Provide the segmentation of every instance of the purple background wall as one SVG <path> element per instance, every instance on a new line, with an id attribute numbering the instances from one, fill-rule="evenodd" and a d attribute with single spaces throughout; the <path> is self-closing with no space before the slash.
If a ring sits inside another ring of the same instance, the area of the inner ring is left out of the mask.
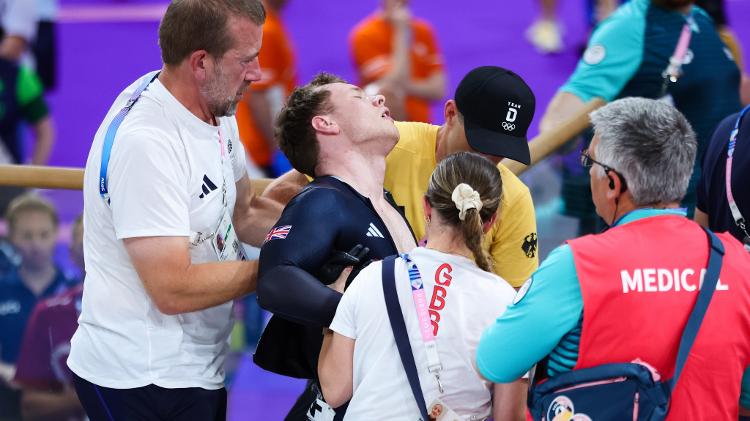
<path id="1" fill-rule="evenodd" d="M 160 66 L 157 36 L 158 18 L 166 3 L 149 0 L 61 0 L 59 35 L 60 69 L 59 88 L 49 97 L 56 123 L 58 138 L 51 164 L 80 167 L 84 165 L 92 137 L 116 94 L 140 75 Z M 523 34 L 536 12 L 533 1 L 464 0 L 414 0 L 411 5 L 415 15 L 429 20 L 434 26 L 446 59 L 450 96 L 463 75 L 474 66 L 492 64 L 510 68 L 523 76 L 537 95 L 536 118 L 530 134 L 536 135 L 538 121 L 552 95 L 572 71 L 577 60 L 579 48 L 586 38 L 582 0 L 561 0 L 560 14 L 565 28 L 566 49 L 559 55 L 539 56 L 526 41 Z M 372 11 L 379 2 L 375 0 L 354 1 L 334 0 L 291 0 L 283 15 L 297 49 L 301 81 L 306 81 L 318 71 L 330 71 L 354 80 L 347 44 L 348 32 L 352 25 Z M 231 391 L 230 419 L 281 419 L 300 387 L 300 383 L 262 372 L 244 356 Z M 730 19 L 742 44 L 750 49 L 750 0 L 726 0 Z M 46 192 L 59 204 L 63 220 L 70 220 L 82 210 L 81 192 Z M 434 116 L 442 116 L 441 107 L 438 103 Z"/>

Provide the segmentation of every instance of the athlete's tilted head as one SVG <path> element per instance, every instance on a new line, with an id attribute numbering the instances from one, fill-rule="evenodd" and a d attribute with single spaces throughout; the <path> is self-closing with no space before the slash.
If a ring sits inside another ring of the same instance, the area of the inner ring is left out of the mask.
<path id="1" fill-rule="evenodd" d="M 322 72 L 308 84 L 298 88 L 291 94 L 286 105 L 279 114 L 276 125 L 276 134 L 281 148 L 295 169 L 310 176 L 315 176 L 318 165 L 324 160 L 346 159 L 349 154 L 380 156 L 384 157 L 395 146 L 399 136 L 382 95 L 368 96 L 358 87 L 347 83 L 339 77 Z"/>

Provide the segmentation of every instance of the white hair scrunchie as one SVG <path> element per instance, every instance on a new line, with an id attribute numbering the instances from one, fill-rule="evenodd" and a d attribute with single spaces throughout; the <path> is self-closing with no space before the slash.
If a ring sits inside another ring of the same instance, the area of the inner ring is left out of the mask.
<path id="1" fill-rule="evenodd" d="M 462 183 L 457 185 L 452 194 L 452 199 L 459 211 L 459 218 L 462 222 L 465 218 L 466 211 L 473 208 L 479 211 L 481 210 L 483 205 L 479 193 L 466 183 Z"/>

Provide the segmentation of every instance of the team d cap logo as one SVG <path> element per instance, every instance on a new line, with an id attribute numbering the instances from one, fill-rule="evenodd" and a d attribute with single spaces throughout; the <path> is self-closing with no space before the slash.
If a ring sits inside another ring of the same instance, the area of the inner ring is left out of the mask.
<path id="1" fill-rule="evenodd" d="M 475 152 L 512 159 L 527 165 L 531 162 L 527 141 L 527 131 L 532 121 L 535 110 L 535 97 L 530 88 L 520 76 L 509 70 L 495 66 L 482 66 L 469 71 L 460 82 L 454 96 L 457 109 L 463 115 L 464 131 L 469 144 Z"/>

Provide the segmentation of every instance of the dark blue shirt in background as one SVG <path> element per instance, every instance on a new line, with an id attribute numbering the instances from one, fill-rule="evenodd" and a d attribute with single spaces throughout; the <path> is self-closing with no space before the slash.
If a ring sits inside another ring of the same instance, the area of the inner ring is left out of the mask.
<path id="1" fill-rule="evenodd" d="M 739 240 L 743 240 L 744 234 L 735 223 L 729 208 L 726 192 L 726 183 L 725 179 L 728 141 L 739 112 L 724 119 L 717 128 L 707 148 L 703 163 L 703 173 L 698 189 L 698 199 L 697 208 L 708 215 L 709 226 L 711 230 L 719 232 L 728 231 Z M 748 185 L 750 178 L 750 116 L 746 115 L 740 126 L 733 158 L 731 187 L 734 198 L 743 217 L 747 220 L 750 216 L 750 189 Z"/>
<path id="2" fill-rule="evenodd" d="M 76 283 L 67 277 L 58 269 L 54 279 L 50 285 L 40 296 L 36 296 L 25 286 L 20 277 L 17 270 L 13 270 L 0 278 L 0 361 L 11 364 L 15 364 L 18 354 L 25 327 L 33 309 L 38 301 L 62 292 Z"/>

